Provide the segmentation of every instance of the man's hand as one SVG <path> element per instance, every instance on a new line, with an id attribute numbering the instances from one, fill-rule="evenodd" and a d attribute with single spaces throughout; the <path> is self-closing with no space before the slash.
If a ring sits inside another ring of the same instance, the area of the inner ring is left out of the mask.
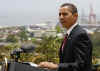
<path id="1" fill-rule="evenodd" d="M 53 69 L 57 69 L 58 67 L 58 65 L 51 62 L 42 62 L 38 65 L 40 68 L 44 68 Z"/>

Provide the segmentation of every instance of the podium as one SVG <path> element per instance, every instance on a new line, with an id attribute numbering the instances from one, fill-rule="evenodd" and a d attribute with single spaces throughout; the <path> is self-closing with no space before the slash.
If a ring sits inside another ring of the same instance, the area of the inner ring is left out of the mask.
<path id="1" fill-rule="evenodd" d="M 6 70 L 11 71 L 55 71 L 57 70 L 52 70 L 40 68 L 35 67 L 25 64 L 17 62 L 12 62 L 14 63 L 9 63 L 8 65 L 8 69 Z"/>

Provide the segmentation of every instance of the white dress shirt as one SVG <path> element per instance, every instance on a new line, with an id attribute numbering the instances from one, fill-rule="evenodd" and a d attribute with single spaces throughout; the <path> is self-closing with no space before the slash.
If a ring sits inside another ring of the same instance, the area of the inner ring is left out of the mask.
<path id="1" fill-rule="evenodd" d="M 76 23 L 70 27 L 67 31 L 67 34 L 70 35 L 70 34 L 73 29 L 78 23 Z"/>

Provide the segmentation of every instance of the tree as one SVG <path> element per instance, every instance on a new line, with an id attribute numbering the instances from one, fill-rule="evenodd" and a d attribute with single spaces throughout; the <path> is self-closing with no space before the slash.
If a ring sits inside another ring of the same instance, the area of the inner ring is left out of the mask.
<path id="1" fill-rule="evenodd" d="M 100 48 L 100 33 L 99 32 L 95 32 L 95 34 L 93 35 L 91 35 L 91 37 L 93 45 L 93 56 L 100 57 L 100 50 L 99 52 Z"/>
<path id="2" fill-rule="evenodd" d="M 55 28 L 57 33 L 61 33 L 62 31 L 60 26 L 58 24 Z"/>
<path id="3" fill-rule="evenodd" d="M 23 41 L 27 41 L 28 39 L 27 32 L 24 30 L 22 30 L 19 34 L 20 40 Z"/>
<path id="4" fill-rule="evenodd" d="M 43 61 L 51 61 L 55 63 L 58 63 L 59 59 L 58 55 L 58 51 L 61 44 L 62 39 L 57 38 L 59 37 L 55 37 L 49 36 L 50 37 L 44 36 L 42 40 L 41 39 L 41 43 L 39 47 L 37 47 L 36 52 L 40 54 L 39 55 L 43 56 L 35 60 L 37 61 L 34 62 L 38 62 L 42 60 Z M 38 59 L 39 59 L 39 60 L 38 61 Z"/>
<path id="5" fill-rule="evenodd" d="M 6 39 L 7 42 L 14 42 L 12 43 L 18 42 L 18 40 L 16 36 L 12 34 L 9 34 L 7 38 Z"/>

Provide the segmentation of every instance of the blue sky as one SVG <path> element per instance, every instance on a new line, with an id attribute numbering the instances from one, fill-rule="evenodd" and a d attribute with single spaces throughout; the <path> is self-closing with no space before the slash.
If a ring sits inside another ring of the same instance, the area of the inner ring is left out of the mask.
<path id="1" fill-rule="evenodd" d="M 78 7 L 79 13 L 80 15 L 83 8 L 85 13 L 86 14 L 88 15 L 90 9 L 89 8 L 91 3 L 93 5 L 94 11 L 99 17 L 100 13 L 100 8 L 99 10 L 100 4 L 100 0 L 0 0 L 0 26 L 11 25 L 18 25 L 22 24 L 20 25 L 32 24 L 44 22 L 46 20 L 51 19 L 56 20 L 58 16 L 58 11 L 59 7 L 62 3 L 69 2 L 73 3 Z"/>

